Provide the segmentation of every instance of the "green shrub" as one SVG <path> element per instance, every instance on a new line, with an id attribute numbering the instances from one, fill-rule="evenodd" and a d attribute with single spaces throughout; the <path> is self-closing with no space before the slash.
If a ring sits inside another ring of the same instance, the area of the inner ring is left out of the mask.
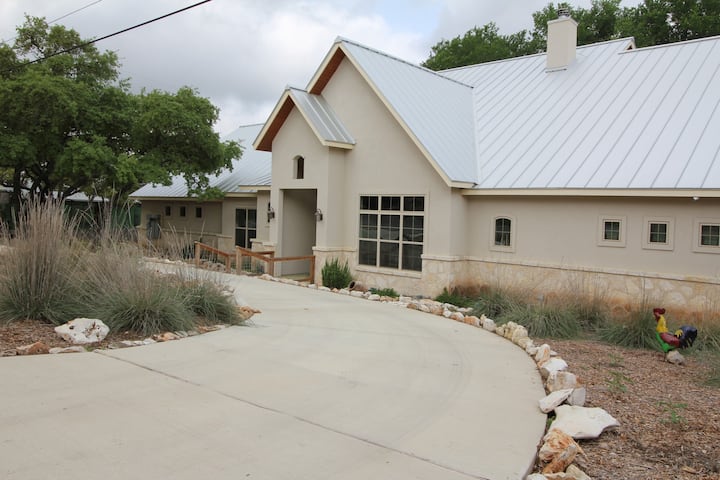
<path id="1" fill-rule="evenodd" d="M 472 314 L 479 317 L 484 314 L 488 317 L 496 320 L 506 312 L 525 304 L 520 298 L 519 294 L 506 289 L 487 286 L 482 286 L 478 292 L 477 296 L 471 304 L 473 310 Z"/>
<path id="2" fill-rule="evenodd" d="M 192 312 L 206 322 L 213 324 L 220 323 L 234 325 L 241 324 L 242 320 L 238 312 L 237 306 L 233 297 L 228 295 L 227 291 L 217 284 L 208 281 L 195 280 L 181 283 L 181 295 L 185 306 Z"/>
<path id="3" fill-rule="evenodd" d="M 335 258 L 330 261 L 325 263 L 321 271 L 322 277 L 322 284 L 329 288 L 336 288 L 338 289 L 347 288 L 353 279 L 349 269 L 347 261 L 343 262 L 345 263 L 341 265 L 339 259 Z"/>
<path id="4" fill-rule="evenodd" d="M 21 208 L 14 231 L 15 237 L 11 239 L 7 229 L 3 228 L 3 243 L 13 247 L 12 253 L 5 253 L 0 264 L 0 320 L 36 319 L 56 324 L 61 324 L 71 319 L 82 311 L 78 301 L 78 293 L 73 287 L 77 284 L 72 280 L 76 277 L 81 261 L 80 243 L 77 236 L 78 218 L 64 215 L 62 205 L 49 199 L 45 204 L 35 201 L 28 202 Z"/>
<path id="5" fill-rule="evenodd" d="M 460 294 L 455 288 L 450 293 L 445 287 L 442 293 L 435 298 L 436 301 L 453 305 L 460 307 L 470 307 L 473 303 L 473 299 L 468 296 Z"/>
<path id="6" fill-rule="evenodd" d="M 626 347 L 651 349 L 660 351 L 661 347 L 657 339 L 655 331 L 656 326 L 656 322 L 651 309 L 647 307 L 646 301 L 642 303 L 639 307 L 633 310 L 623 319 L 614 319 L 609 321 L 607 325 L 599 330 L 599 335 L 602 340 L 609 343 Z"/>
<path id="7" fill-rule="evenodd" d="M 703 380 L 705 385 L 716 387 L 720 387 L 720 352 L 707 352 L 703 354 L 702 362 L 708 364 L 708 373 L 705 375 Z"/>
<path id="8" fill-rule="evenodd" d="M 375 294 L 376 294 L 382 297 L 386 297 L 399 298 L 400 295 L 392 288 L 384 288 L 380 289 L 374 288 L 370 288 L 370 293 Z"/>
<path id="9" fill-rule="evenodd" d="M 576 338 L 581 333 L 582 328 L 576 312 L 573 308 L 551 305 L 516 305 L 506 310 L 495 320 L 501 324 L 511 321 L 526 327 L 531 337 L 567 339 Z"/>
<path id="10" fill-rule="evenodd" d="M 698 325 L 698 336 L 693 346 L 693 350 L 715 352 L 720 352 L 720 325 Z"/>

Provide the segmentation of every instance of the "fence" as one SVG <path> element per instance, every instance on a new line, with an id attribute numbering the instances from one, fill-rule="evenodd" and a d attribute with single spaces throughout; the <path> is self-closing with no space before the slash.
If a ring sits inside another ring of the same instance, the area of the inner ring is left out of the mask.
<path id="1" fill-rule="evenodd" d="M 227 253 L 205 244 L 198 242 L 194 242 L 195 248 L 195 265 L 200 267 L 203 257 L 209 257 L 219 262 L 221 256 L 224 260 L 225 268 L 225 272 L 231 272 L 234 260 L 236 273 L 240 273 L 243 271 L 248 271 L 252 273 L 266 273 L 274 277 L 276 269 L 276 264 L 290 262 L 308 262 L 308 276 L 303 278 L 295 278 L 299 281 L 307 281 L 314 284 L 315 266 L 315 256 L 275 257 L 275 251 L 257 252 L 240 247 L 236 247 L 235 253 Z M 245 262 L 246 257 L 249 261 Z"/>

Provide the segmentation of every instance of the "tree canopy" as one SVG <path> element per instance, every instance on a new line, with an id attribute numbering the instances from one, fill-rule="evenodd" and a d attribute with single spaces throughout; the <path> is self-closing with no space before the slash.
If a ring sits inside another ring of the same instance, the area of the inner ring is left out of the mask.
<path id="1" fill-rule="evenodd" d="M 620 7 L 620 0 L 593 0 L 590 8 L 575 7 L 567 3 L 560 3 L 556 8 L 552 3 L 532 14 L 534 27 L 531 31 L 523 30 L 511 35 L 500 34 L 496 25 L 491 22 L 482 27 L 475 27 L 462 36 L 449 40 L 442 40 L 431 48 L 431 55 L 422 65 L 428 68 L 439 70 L 542 52 L 546 49 L 548 21 L 557 18 L 559 8 L 567 9 L 571 17 L 578 22 L 578 44 L 582 45 L 626 37 L 634 37 L 637 46 L 641 47 L 694 39 L 720 34 L 720 0 L 646 0 L 634 7 Z"/>
<path id="2" fill-rule="evenodd" d="M 184 175 L 192 194 L 203 196 L 214 193 L 208 190 L 208 175 L 230 165 L 232 160 L 242 153 L 236 142 L 221 142 L 213 127 L 220 111 L 207 99 L 199 96 L 195 90 L 185 87 L 174 93 L 158 91 L 131 93 L 129 82 L 120 78 L 117 54 L 109 51 L 101 52 L 92 44 L 82 40 L 76 31 L 57 25 L 50 27 L 43 18 L 26 17 L 26 22 L 18 28 L 14 45 L 0 45 L 0 184 L 12 187 L 15 202 L 19 201 L 22 192 L 43 199 L 55 194 L 63 198 L 78 192 L 113 197 L 124 197 L 143 183 L 151 182 L 168 184 L 173 175 Z"/>

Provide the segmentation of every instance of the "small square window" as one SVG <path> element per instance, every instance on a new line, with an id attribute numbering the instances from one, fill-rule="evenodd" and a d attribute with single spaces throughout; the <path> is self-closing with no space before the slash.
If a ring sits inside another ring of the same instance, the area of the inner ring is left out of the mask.
<path id="1" fill-rule="evenodd" d="M 179 216 L 182 217 L 186 217 L 186 207 L 184 206 L 180 206 L 179 209 Z"/>
<path id="2" fill-rule="evenodd" d="M 694 251 L 704 253 L 720 253 L 720 219 L 713 218 L 711 219 L 701 218 L 703 219 L 696 219 L 694 223 Z"/>
<path id="3" fill-rule="evenodd" d="M 202 207 L 196 207 L 195 212 L 195 217 L 198 218 L 202 218 Z"/>
<path id="4" fill-rule="evenodd" d="M 625 238 L 626 218 L 623 216 L 601 216 L 599 219 L 598 245 L 602 246 L 625 247 L 626 243 Z"/>
<path id="5" fill-rule="evenodd" d="M 490 243 L 490 249 L 496 251 L 511 252 L 515 252 L 515 220 L 511 217 L 504 216 L 494 218 L 492 225 L 492 237 Z"/>
<path id="6" fill-rule="evenodd" d="M 674 219 L 670 217 L 644 217 L 643 249 L 666 250 L 673 250 L 674 224 Z"/>
<path id="7" fill-rule="evenodd" d="M 171 216 L 171 210 L 172 212 L 171 206 L 165 206 L 164 208 L 165 212 L 165 216 Z"/>

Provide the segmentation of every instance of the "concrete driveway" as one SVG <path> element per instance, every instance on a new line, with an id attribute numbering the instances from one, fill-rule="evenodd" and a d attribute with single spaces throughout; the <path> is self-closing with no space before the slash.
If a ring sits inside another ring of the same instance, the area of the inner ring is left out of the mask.
<path id="1" fill-rule="evenodd" d="M 545 393 L 533 362 L 520 348 L 484 330 L 427 314 L 390 305 L 245 277 L 226 276 L 242 299 L 263 311 L 250 324 L 173 342 L 97 353 L 0 358 L 0 479 L 243 479 L 522 479 L 531 466 L 546 423 L 536 403 Z"/>

